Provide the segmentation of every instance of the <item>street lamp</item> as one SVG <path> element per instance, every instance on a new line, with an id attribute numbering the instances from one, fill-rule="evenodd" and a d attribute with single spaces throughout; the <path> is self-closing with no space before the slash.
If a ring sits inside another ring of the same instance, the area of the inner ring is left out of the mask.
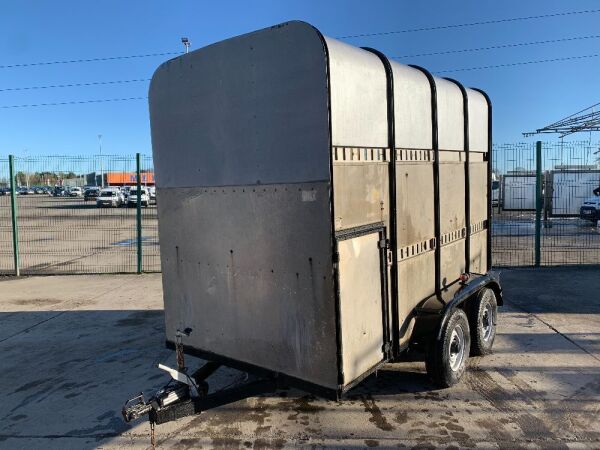
<path id="1" fill-rule="evenodd" d="M 104 177 L 103 168 L 102 149 L 102 134 L 98 134 L 99 145 L 100 157 L 100 162 L 101 182 L 101 187 L 104 188 Z"/>
<path id="2" fill-rule="evenodd" d="M 29 149 L 25 149 L 23 150 L 25 166 L 26 168 L 24 172 L 26 184 L 27 189 L 29 189 L 29 175 L 28 171 L 29 167 L 28 150 Z"/>
<path id="3" fill-rule="evenodd" d="M 181 41 L 185 48 L 185 53 L 187 53 L 189 52 L 190 42 L 188 38 L 187 37 L 183 37 L 182 36 Z"/>

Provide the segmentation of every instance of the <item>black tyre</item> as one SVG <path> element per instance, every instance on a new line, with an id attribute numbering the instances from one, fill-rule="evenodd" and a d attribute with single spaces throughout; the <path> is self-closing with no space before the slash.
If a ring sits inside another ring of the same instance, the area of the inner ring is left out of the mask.
<path id="1" fill-rule="evenodd" d="M 471 342 L 471 355 L 476 356 L 483 356 L 491 353 L 496 333 L 497 313 L 497 302 L 495 294 L 490 288 L 483 288 L 477 295 L 470 305 L 469 323 L 470 323 L 472 337 Z"/>
<path id="2" fill-rule="evenodd" d="M 444 388 L 449 387 L 459 382 L 466 369 L 470 346 L 470 336 L 469 323 L 466 314 L 460 309 L 456 309 L 449 313 L 449 316 L 442 327 L 440 339 L 434 338 L 430 344 L 427 353 L 426 366 L 427 372 L 432 381 L 438 386 Z"/>

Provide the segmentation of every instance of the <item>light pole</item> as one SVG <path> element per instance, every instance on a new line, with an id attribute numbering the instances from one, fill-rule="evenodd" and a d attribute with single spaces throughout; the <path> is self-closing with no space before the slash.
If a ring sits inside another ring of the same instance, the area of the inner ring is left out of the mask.
<path id="1" fill-rule="evenodd" d="M 25 168 L 25 172 L 24 170 L 26 185 L 27 189 L 29 189 L 29 175 L 27 169 L 29 169 L 28 164 L 28 149 L 24 149 L 23 152 L 24 156 Z"/>
<path id="2" fill-rule="evenodd" d="M 185 48 L 185 52 L 186 54 L 189 52 L 190 42 L 188 38 L 187 37 L 183 37 L 182 36 L 181 41 Z"/>
<path id="3" fill-rule="evenodd" d="M 102 134 L 98 134 L 99 146 L 100 158 L 100 162 L 101 182 L 101 187 L 104 188 L 104 177 L 103 168 L 102 149 Z"/>

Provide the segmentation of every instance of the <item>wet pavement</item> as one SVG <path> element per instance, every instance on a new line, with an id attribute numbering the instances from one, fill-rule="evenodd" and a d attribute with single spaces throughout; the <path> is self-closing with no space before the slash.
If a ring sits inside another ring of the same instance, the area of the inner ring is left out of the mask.
<path id="1" fill-rule="evenodd" d="M 468 373 L 460 384 L 450 389 L 435 390 L 426 378 L 423 362 L 392 364 L 365 380 L 341 402 L 325 400 L 292 388 L 243 400 L 198 415 L 156 427 L 158 448 L 366 448 L 600 448 L 600 268 L 514 270 L 502 272 L 506 306 L 501 309 L 495 352 L 485 358 L 470 358 Z M 148 422 L 125 424 L 119 415 L 123 401 L 143 389 L 148 392 L 165 384 L 167 377 L 153 366 L 159 361 L 174 366 L 174 353 L 164 348 L 163 321 L 160 274 L 136 276 L 75 276 L 26 278 L 0 281 L 0 387 L 4 395 L 0 407 L 0 448 L 88 449 L 93 448 L 149 448 Z M 243 381 L 243 373 L 222 367 L 210 378 L 212 391 Z M 187 357 L 188 366 L 202 363 Z"/>

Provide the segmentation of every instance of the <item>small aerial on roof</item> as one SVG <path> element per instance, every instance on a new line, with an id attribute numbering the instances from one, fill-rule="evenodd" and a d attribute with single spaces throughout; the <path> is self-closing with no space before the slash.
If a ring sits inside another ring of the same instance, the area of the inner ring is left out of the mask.
<path id="1" fill-rule="evenodd" d="M 527 137 L 539 134 L 559 133 L 561 138 L 574 133 L 590 131 L 600 131 L 600 102 L 566 117 L 556 122 L 532 132 L 524 132 L 522 136 Z"/>

